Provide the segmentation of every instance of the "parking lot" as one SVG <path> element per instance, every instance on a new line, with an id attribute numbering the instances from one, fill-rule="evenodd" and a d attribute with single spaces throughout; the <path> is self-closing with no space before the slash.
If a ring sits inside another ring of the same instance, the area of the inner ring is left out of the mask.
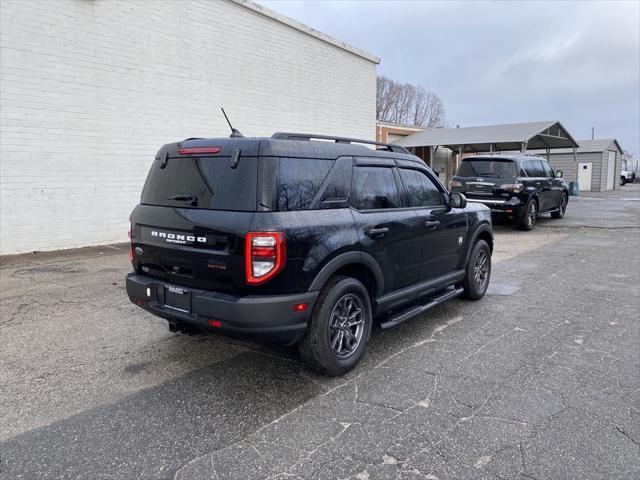
<path id="1" fill-rule="evenodd" d="M 389 331 L 374 331 L 363 362 L 343 378 L 321 377 L 304 368 L 293 349 L 270 347 L 212 336 L 172 335 L 163 321 L 130 304 L 124 290 L 124 277 L 130 268 L 125 245 L 2 258 L 1 275 L 1 470 L 3 478 L 178 479 L 484 479 L 640 478 L 640 183 L 617 190 L 571 198 L 565 219 L 540 218 L 534 232 L 522 232 L 498 221 L 490 293 L 478 303 L 455 299 Z"/>

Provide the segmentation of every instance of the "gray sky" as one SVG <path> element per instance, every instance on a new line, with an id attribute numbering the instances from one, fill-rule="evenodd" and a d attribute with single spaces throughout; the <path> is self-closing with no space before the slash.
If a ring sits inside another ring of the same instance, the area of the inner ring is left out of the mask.
<path id="1" fill-rule="evenodd" d="M 258 0 L 261 4 L 382 58 L 377 73 L 399 81 L 418 84 L 437 93 L 445 102 L 448 124 L 466 126 L 544 120 L 560 120 L 577 140 L 590 138 L 592 125 L 598 138 L 617 137 L 624 149 L 640 154 L 640 1 L 570 2 L 530 2 L 334 1 Z"/>

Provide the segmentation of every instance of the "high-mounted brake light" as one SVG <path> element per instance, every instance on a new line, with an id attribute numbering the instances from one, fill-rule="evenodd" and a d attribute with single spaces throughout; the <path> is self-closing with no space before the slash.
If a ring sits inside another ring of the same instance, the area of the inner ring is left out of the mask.
<path id="1" fill-rule="evenodd" d="M 284 237 L 281 232 L 250 232 L 246 234 L 245 253 L 245 271 L 247 284 L 254 285 L 262 284 L 280 272 L 284 266 L 286 261 L 286 249 Z"/>
<path id="2" fill-rule="evenodd" d="M 188 148 L 179 148 L 177 152 L 181 155 L 200 154 L 216 154 L 220 152 L 220 147 L 192 147 Z"/>

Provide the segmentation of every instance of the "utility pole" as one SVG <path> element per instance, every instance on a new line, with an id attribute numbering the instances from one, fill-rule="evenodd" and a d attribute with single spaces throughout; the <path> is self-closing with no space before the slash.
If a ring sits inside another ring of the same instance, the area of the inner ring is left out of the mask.
<path id="1" fill-rule="evenodd" d="M 591 139 L 594 140 L 595 136 L 595 127 L 592 127 L 591 130 Z"/>

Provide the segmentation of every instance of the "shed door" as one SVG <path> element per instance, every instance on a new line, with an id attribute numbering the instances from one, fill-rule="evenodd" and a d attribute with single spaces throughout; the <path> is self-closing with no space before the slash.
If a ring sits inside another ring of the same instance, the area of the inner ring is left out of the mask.
<path id="1" fill-rule="evenodd" d="M 608 151 L 608 158 L 607 183 L 606 190 L 613 190 L 614 188 L 615 171 L 616 155 L 616 151 Z"/>
<path id="2" fill-rule="evenodd" d="M 578 179 L 579 187 L 580 191 L 591 191 L 592 171 L 593 163 L 578 163 Z"/>

